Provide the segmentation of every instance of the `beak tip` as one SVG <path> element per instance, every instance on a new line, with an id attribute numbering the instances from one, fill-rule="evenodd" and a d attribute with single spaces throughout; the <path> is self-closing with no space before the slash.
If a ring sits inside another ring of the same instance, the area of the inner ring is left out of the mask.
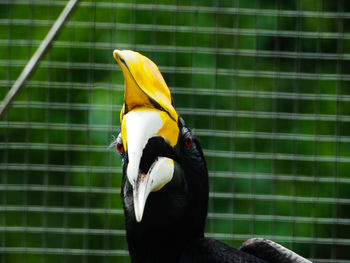
<path id="1" fill-rule="evenodd" d="M 136 216 L 136 220 L 138 224 L 139 223 L 142 221 L 142 216 Z"/>
<path id="2" fill-rule="evenodd" d="M 143 212 L 145 204 L 145 200 L 143 197 L 143 195 L 140 195 L 140 194 L 137 188 L 138 188 L 136 184 L 133 192 L 134 202 L 134 212 L 137 223 L 140 223 L 142 219 L 143 215 Z"/>
<path id="3" fill-rule="evenodd" d="M 142 210 L 144 209 L 139 209 L 135 207 L 136 208 L 135 211 L 135 216 L 137 223 L 140 223 L 142 220 L 143 215 L 143 211 Z"/>

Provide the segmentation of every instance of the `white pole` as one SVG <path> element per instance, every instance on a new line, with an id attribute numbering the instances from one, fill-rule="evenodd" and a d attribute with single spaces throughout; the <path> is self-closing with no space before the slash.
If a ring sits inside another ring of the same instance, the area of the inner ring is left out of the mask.
<path id="1" fill-rule="evenodd" d="M 68 18 L 72 11 L 79 1 L 80 0 L 70 0 L 66 5 L 64 9 L 61 13 L 40 45 L 36 51 L 28 62 L 18 78 L 13 85 L 6 95 L 1 105 L 0 112 L 0 119 L 3 114 L 6 110 L 25 82 L 30 75 L 32 73 L 42 57 L 43 56 L 54 39 L 64 23 Z"/>

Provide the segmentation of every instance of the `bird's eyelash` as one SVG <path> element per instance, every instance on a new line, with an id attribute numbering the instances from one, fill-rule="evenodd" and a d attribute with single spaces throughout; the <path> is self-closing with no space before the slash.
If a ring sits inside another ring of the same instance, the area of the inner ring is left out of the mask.
<path id="1" fill-rule="evenodd" d="M 117 143 L 118 138 L 119 137 L 117 137 L 113 135 L 112 134 L 113 139 L 111 143 L 109 144 L 108 149 L 114 148 L 117 144 L 118 142 Z"/>
<path id="2" fill-rule="evenodd" d="M 112 141 L 108 147 L 108 149 L 109 149 L 113 148 L 118 150 L 118 151 L 123 157 L 124 151 L 123 149 L 122 153 L 118 148 L 118 144 L 122 144 L 122 140 L 121 139 L 120 134 L 119 132 L 118 136 L 116 136 L 112 135 L 113 140 Z"/>

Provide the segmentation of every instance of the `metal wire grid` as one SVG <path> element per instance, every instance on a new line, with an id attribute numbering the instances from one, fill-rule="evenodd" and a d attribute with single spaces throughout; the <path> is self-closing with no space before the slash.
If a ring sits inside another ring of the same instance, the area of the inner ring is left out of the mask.
<path id="1" fill-rule="evenodd" d="M 116 154 L 106 149 L 112 134 L 116 134 L 119 128 L 118 117 L 123 97 L 123 78 L 111 55 L 113 49 L 134 49 L 152 58 L 158 65 L 172 91 L 177 109 L 199 138 L 204 148 L 210 172 L 211 187 L 207 234 L 236 247 L 251 236 L 263 236 L 281 243 L 316 262 L 348 262 L 350 239 L 350 178 L 347 172 L 350 161 L 348 128 L 350 119 L 349 108 L 350 96 L 348 85 L 350 79 L 349 64 L 350 57 L 349 6 L 346 1 L 297 1 L 292 3 L 281 1 L 159 1 L 155 4 L 144 1 L 82 1 L 71 19 L 20 95 L 13 103 L 4 120 L 0 121 L 1 174 L 0 195 L 0 256 L 1 262 L 89 262 L 99 260 L 106 262 L 129 262 L 125 238 L 120 192 L 121 168 Z M 0 2 L 0 47 L 2 55 L 0 61 L 0 94 L 2 98 L 66 3 L 62 1 L 17 0 Z"/>

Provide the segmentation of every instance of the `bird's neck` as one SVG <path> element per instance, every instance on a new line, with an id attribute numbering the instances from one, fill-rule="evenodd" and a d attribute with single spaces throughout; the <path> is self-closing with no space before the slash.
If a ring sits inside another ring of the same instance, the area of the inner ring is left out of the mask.
<path id="1" fill-rule="evenodd" d="M 178 262 L 185 248 L 195 237 L 190 237 L 183 232 L 177 233 L 174 231 L 169 231 L 160 233 L 162 232 L 140 234 L 140 233 L 137 234 L 128 232 L 127 235 L 129 250 L 133 263 L 140 263 L 138 262 L 146 263 L 150 262 L 154 263 L 161 262 L 173 263 Z"/>
<path id="2" fill-rule="evenodd" d="M 142 244 L 138 244 L 134 246 L 129 241 L 129 250 L 131 258 L 133 263 L 162 263 L 166 262 L 171 263 L 179 262 L 180 255 L 183 249 L 179 250 L 171 246 L 173 245 L 165 246 L 162 244 L 158 244 L 152 243 L 152 245 Z"/>

